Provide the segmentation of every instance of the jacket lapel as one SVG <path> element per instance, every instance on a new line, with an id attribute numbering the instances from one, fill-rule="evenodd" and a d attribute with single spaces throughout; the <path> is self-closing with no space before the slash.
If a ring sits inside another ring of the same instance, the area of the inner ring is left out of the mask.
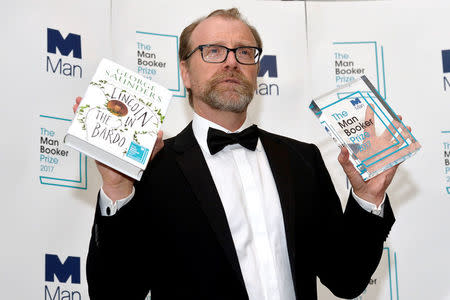
<path id="1" fill-rule="evenodd" d="M 208 167 L 200 148 L 193 133 L 191 122 L 180 134 L 176 136 L 174 144 L 174 150 L 178 153 L 177 158 L 177 163 L 184 174 L 192 189 L 202 209 L 206 215 L 213 230 L 216 234 L 218 240 L 224 250 L 226 256 L 236 274 L 244 287 L 245 286 L 234 244 L 222 203 Z"/>

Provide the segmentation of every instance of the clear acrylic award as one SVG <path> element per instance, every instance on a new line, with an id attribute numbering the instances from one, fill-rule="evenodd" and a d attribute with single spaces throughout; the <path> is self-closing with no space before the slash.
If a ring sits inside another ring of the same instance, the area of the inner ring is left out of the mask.
<path id="1" fill-rule="evenodd" d="M 422 147 L 412 134 L 370 82 L 365 75 L 355 80 L 313 100 L 309 106 L 327 132 L 340 147 L 346 147 L 350 154 L 350 160 L 365 181 L 373 177 L 414 155 Z"/>

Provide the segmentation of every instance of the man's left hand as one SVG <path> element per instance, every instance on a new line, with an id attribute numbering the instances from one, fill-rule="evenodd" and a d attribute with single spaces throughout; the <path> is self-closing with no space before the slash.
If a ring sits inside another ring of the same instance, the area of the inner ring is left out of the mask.
<path id="1" fill-rule="evenodd" d="M 391 168 L 374 177 L 367 181 L 364 181 L 360 174 L 355 168 L 349 159 L 349 152 L 345 147 L 341 147 L 341 151 L 338 157 L 338 160 L 347 176 L 352 186 L 354 192 L 358 197 L 374 204 L 378 207 L 382 203 L 387 188 L 390 184 L 394 176 L 399 165 L 398 164 Z"/>

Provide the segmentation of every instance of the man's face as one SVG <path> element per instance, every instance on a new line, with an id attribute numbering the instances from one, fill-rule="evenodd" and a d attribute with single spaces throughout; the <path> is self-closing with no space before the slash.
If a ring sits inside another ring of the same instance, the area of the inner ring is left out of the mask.
<path id="1" fill-rule="evenodd" d="M 230 111 L 238 113 L 245 111 L 253 96 L 255 91 L 258 65 L 243 65 L 237 62 L 233 52 L 229 52 L 226 60 L 222 63 L 208 63 L 203 61 L 200 50 L 197 50 L 188 60 L 182 63 L 185 70 L 183 78 L 186 87 L 191 89 L 194 100 L 194 108 L 196 100 L 204 102 L 213 108 L 224 111 Z M 254 37 L 247 25 L 240 21 L 217 16 L 206 19 L 196 27 L 191 36 L 191 48 L 193 49 L 199 45 L 208 44 L 213 44 L 222 45 L 232 49 L 241 46 L 257 46 Z"/>

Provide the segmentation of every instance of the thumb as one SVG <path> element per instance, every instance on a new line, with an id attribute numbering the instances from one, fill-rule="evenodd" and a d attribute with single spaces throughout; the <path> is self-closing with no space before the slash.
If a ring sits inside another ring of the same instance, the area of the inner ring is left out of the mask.
<path id="1" fill-rule="evenodd" d="M 347 176 L 351 183 L 355 183 L 359 180 L 359 181 L 363 179 L 361 177 L 358 172 L 355 168 L 349 158 L 349 152 L 347 148 L 342 146 L 341 151 L 338 157 L 338 160 Z"/>
<path id="2" fill-rule="evenodd" d="M 156 154 L 164 147 L 164 142 L 162 138 L 163 138 L 163 131 L 160 130 L 157 134 L 157 139 L 155 143 L 154 148 L 151 155 L 150 159 L 153 159 Z"/>

